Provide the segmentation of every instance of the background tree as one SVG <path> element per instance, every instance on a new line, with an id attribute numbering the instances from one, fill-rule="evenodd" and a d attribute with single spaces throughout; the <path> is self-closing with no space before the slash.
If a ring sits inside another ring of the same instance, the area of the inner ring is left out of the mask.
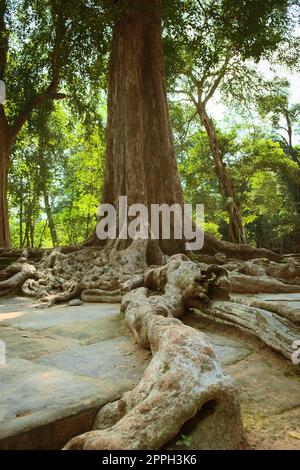
<path id="1" fill-rule="evenodd" d="M 26 227 L 30 225 L 27 214 L 31 199 L 35 200 L 35 217 L 32 221 L 33 243 L 34 247 L 55 246 L 58 242 L 66 245 L 71 245 L 82 242 L 89 234 L 93 228 L 96 221 L 95 213 L 99 203 L 103 170 L 104 134 L 101 114 L 104 106 L 98 106 L 97 112 L 86 116 L 85 122 L 78 121 L 74 123 L 71 110 L 61 102 L 48 111 L 41 110 L 36 116 L 36 120 L 31 120 L 23 129 L 14 147 L 9 177 L 10 220 L 13 245 L 32 247 L 32 243 L 25 237 Z"/>
<path id="2" fill-rule="evenodd" d="M 99 88 L 101 73 L 103 73 L 103 60 L 106 47 L 106 37 L 109 21 L 104 3 L 67 0 L 2 0 L 0 7 L 0 79 L 5 80 L 7 91 L 7 100 L 5 105 L 0 104 L 0 247 L 8 247 L 10 243 L 7 200 L 7 180 L 11 150 L 22 128 L 31 117 L 33 113 L 51 101 L 66 98 L 72 99 L 75 108 L 79 109 L 89 84 Z M 102 27 L 104 19 L 106 27 Z"/>
<path id="3" fill-rule="evenodd" d="M 274 84 L 273 94 L 261 96 L 258 101 L 260 115 L 264 118 L 269 118 L 273 132 L 276 132 L 275 139 L 278 139 L 285 153 L 297 166 L 300 174 L 300 149 L 295 145 L 294 140 L 295 128 L 299 128 L 300 120 L 300 104 L 295 104 L 291 105 L 289 102 L 288 89 L 288 82 L 280 80 Z M 297 211 L 300 216 L 300 185 L 295 183 L 292 179 L 290 182 L 290 189 L 293 193 Z"/>
<path id="4" fill-rule="evenodd" d="M 290 30 L 287 12 L 287 2 L 265 2 L 264 6 L 259 8 L 255 14 L 263 14 L 257 22 L 250 17 L 257 6 L 257 1 L 248 3 L 247 11 L 240 11 L 241 3 L 236 4 L 237 11 L 233 10 L 231 1 L 217 2 L 213 0 L 206 2 L 195 2 L 194 8 L 179 31 L 174 30 L 167 40 L 167 46 L 174 54 L 173 59 L 169 59 L 169 67 L 176 70 L 174 80 L 177 86 L 183 94 L 187 95 L 193 105 L 208 136 L 214 161 L 215 170 L 218 178 L 221 193 L 227 201 L 227 210 L 229 215 L 228 236 L 229 240 L 236 243 L 246 242 L 246 238 L 241 213 L 230 173 L 226 166 L 218 140 L 218 136 L 213 119 L 209 115 L 207 108 L 209 101 L 220 91 L 246 104 L 254 90 L 263 89 L 265 85 L 261 76 L 247 63 L 251 59 L 258 60 L 263 56 L 275 50 L 279 41 L 289 38 Z M 226 29 L 231 17 L 232 23 L 232 31 Z M 200 8 L 203 14 L 201 18 L 197 13 Z M 268 18 L 272 18 L 272 28 L 268 22 Z M 235 15 L 239 14 L 237 23 Z M 251 32 L 251 40 L 247 35 Z"/>

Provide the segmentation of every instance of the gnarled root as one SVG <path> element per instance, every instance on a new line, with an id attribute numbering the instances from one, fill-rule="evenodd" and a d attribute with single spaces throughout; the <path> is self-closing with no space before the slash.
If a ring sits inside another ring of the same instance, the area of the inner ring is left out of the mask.
<path id="1" fill-rule="evenodd" d="M 26 256 L 23 254 L 16 262 L 12 264 L 4 270 L 0 271 L 0 296 L 4 296 L 13 293 L 16 289 L 21 288 L 24 283 L 27 279 L 36 277 L 36 269 L 34 265 L 28 263 Z"/>
<path id="2" fill-rule="evenodd" d="M 300 293 L 300 285 L 294 285 L 286 284 L 275 278 L 267 276 L 268 275 L 258 276 L 241 274 L 236 272 L 231 272 L 229 277 L 231 284 L 231 292 L 240 293 Z"/>
<path id="3" fill-rule="evenodd" d="M 217 274 L 174 256 L 165 267 L 151 270 L 146 274 L 135 279 L 131 286 L 127 283 L 125 287 L 136 289 L 123 296 L 122 307 L 126 322 L 138 343 L 143 347 L 151 349 L 153 357 L 139 384 L 130 392 L 124 394 L 120 401 L 107 405 L 101 409 L 95 421 L 95 430 L 74 438 L 66 445 L 65 449 L 159 449 L 176 435 L 184 423 L 195 415 L 202 408 L 204 404 L 213 400 L 217 403 L 216 420 L 226 422 L 227 434 L 222 448 L 238 448 L 241 439 L 242 429 L 237 391 L 233 381 L 223 370 L 206 336 L 200 332 L 183 324 L 176 316 L 181 316 L 188 302 L 207 301 L 211 288 L 218 278 Z M 145 287 L 136 287 L 141 284 L 165 291 L 163 295 L 150 295 L 150 291 Z M 205 425 L 202 429 L 205 437 Z"/>
<path id="4" fill-rule="evenodd" d="M 129 281 L 123 284 L 123 290 L 128 291 L 143 286 L 155 292 L 164 292 L 164 297 L 172 306 L 171 297 L 180 297 L 184 303 L 176 302 L 178 308 L 180 304 L 179 313 L 176 313 L 176 308 L 172 308 L 171 316 L 181 316 L 183 306 L 189 307 L 200 305 L 204 302 L 208 302 L 210 298 L 218 297 L 225 298 L 229 297 L 230 284 L 227 271 L 222 267 L 215 265 L 208 265 L 201 263 L 195 263 L 184 255 L 174 255 L 169 260 L 166 265 L 148 270 L 143 274 L 130 279 Z"/>
<path id="5" fill-rule="evenodd" d="M 226 301 L 213 301 L 199 309 L 199 314 L 221 322 L 242 328 L 256 336 L 271 348 L 277 351 L 290 360 L 294 351 L 293 348 L 293 342 L 300 339 L 300 327 L 287 319 L 279 315 L 268 310 L 225 300 Z"/>
<path id="6" fill-rule="evenodd" d="M 206 232 L 205 233 L 205 241 L 203 251 L 202 249 L 201 254 L 205 254 L 214 255 L 217 253 L 222 253 L 230 257 L 243 260 L 247 260 L 257 258 L 267 258 L 267 259 L 279 262 L 282 260 L 282 256 L 275 253 L 269 250 L 261 248 L 256 248 L 250 245 L 246 244 L 237 244 L 228 242 L 221 240 Z"/>
<path id="7" fill-rule="evenodd" d="M 111 303 L 120 303 L 122 298 L 120 289 L 118 289 L 111 291 L 100 289 L 87 289 L 82 291 L 81 295 L 81 299 L 86 302 L 90 302 Z"/>
<path id="8" fill-rule="evenodd" d="M 86 247 L 81 250 L 76 250 L 66 254 L 59 249 L 54 249 L 49 253 L 45 253 L 42 259 L 37 265 L 37 274 L 36 279 L 28 279 L 24 284 L 22 290 L 25 295 L 36 297 L 46 302 L 45 306 L 50 306 L 56 303 L 68 301 L 75 297 L 81 296 L 82 300 L 89 302 L 106 302 L 113 303 L 121 301 L 121 284 L 138 273 L 145 272 L 148 268 L 147 260 L 148 240 L 134 239 L 127 247 L 128 241 L 124 240 L 109 241 L 105 247 Z M 156 247 L 156 253 L 155 260 L 160 263 L 164 261 L 163 256 Z"/>
<path id="9" fill-rule="evenodd" d="M 243 302 L 252 307 L 256 307 L 262 309 L 267 310 L 270 312 L 278 314 L 281 317 L 285 318 L 289 320 L 296 325 L 300 326 L 300 311 L 298 307 L 293 307 L 290 303 L 282 301 L 277 301 L 273 302 L 260 300 L 256 299 L 257 300 L 247 300 Z"/>
<path id="10" fill-rule="evenodd" d="M 222 263 L 224 268 L 228 270 L 230 274 L 229 276 L 231 283 L 231 291 L 241 293 L 257 293 L 264 292 L 268 293 L 272 292 L 277 293 L 295 293 L 300 292 L 300 265 L 296 259 L 284 259 L 279 263 L 274 262 L 264 258 L 259 259 L 254 259 L 250 261 L 243 262 L 236 260 L 226 263 Z"/>
<path id="11" fill-rule="evenodd" d="M 142 343 L 150 345 L 153 355 L 153 359 L 137 387 L 123 396 L 117 403 L 106 405 L 98 415 L 94 426 L 105 430 L 95 430 L 72 439 L 64 449 L 158 449 L 175 436 L 186 421 L 195 415 L 206 402 L 213 400 L 217 401 L 219 407 L 232 410 L 231 419 L 228 423 L 228 433 L 232 433 L 232 441 L 238 446 L 241 435 L 241 426 L 236 388 L 232 380 L 222 369 L 205 335 L 183 324 L 178 320 L 153 314 L 153 306 L 144 287 L 126 297 L 126 320 L 135 332 L 135 336 L 141 332 Z"/>

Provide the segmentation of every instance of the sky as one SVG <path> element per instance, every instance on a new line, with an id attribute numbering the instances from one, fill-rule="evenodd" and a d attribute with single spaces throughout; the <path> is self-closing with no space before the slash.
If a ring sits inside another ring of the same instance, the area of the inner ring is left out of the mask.
<path id="1" fill-rule="evenodd" d="M 262 61 L 258 64 L 258 68 L 265 77 L 266 79 L 271 80 L 275 76 L 288 79 L 290 83 L 290 103 L 293 104 L 300 103 L 300 73 L 292 73 L 285 68 L 280 66 L 276 67 L 276 75 L 270 68 L 270 63 L 266 61 Z M 208 105 L 208 109 L 211 114 L 215 119 L 218 124 L 222 127 L 228 125 L 228 118 L 234 122 L 234 113 L 230 112 L 220 101 L 220 95 L 216 94 L 216 96 Z M 294 144 L 300 144 L 300 134 L 294 133 Z M 300 27 L 296 27 L 294 32 L 295 36 L 300 36 Z"/>
<path id="2" fill-rule="evenodd" d="M 216 121 L 221 127 L 228 127 L 228 121 L 234 122 L 237 117 L 234 112 L 230 112 L 220 101 L 220 95 L 216 93 L 216 97 L 208 104 L 208 110 L 213 117 Z M 287 71 L 282 71 L 282 74 L 276 74 L 287 78 L 290 82 L 290 103 L 293 104 L 300 103 L 300 73 L 296 74 L 292 74 Z M 272 79 L 272 74 L 269 69 L 269 65 L 266 63 L 261 63 L 259 67 L 261 71 L 268 79 Z M 294 144 L 300 144 L 300 134 L 294 133 Z"/>

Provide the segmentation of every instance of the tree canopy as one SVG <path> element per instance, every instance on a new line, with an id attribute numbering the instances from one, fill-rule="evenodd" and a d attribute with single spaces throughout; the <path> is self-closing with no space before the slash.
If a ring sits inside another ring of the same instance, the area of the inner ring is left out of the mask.
<path id="1" fill-rule="evenodd" d="M 299 5 L 297 1 L 287 0 L 163 0 L 162 5 L 164 53 L 168 93 L 182 183 L 186 199 L 205 203 L 207 229 L 227 240 L 228 206 L 233 197 L 249 240 L 253 244 L 269 244 L 268 240 L 258 240 L 257 223 L 270 225 L 277 248 L 298 226 L 299 149 L 297 134 L 299 127 L 299 102 L 290 102 L 288 77 L 271 81 L 259 67 L 262 61 L 297 74 Z M 41 0 L 2 0 L 0 11 L 0 79 L 5 81 L 7 98 L 4 106 L 0 105 L 0 123 L 8 125 L 10 154 L 8 178 L 10 231 L 14 246 L 50 246 L 54 244 L 75 244 L 85 239 L 95 223 L 95 212 L 100 199 L 104 165 L 108 63 L 113 24 L 133 3 L 104 0 L 79 1 Z M 210 138 L 196 111 L 195 103 L 204 103 L 206 113 L 216 131 L 221 162 L 232 183 L 233 192 L 230 196 L 220 190 L 222 182 L 216 172 Z M 211 111 L 218 100 L 235 116 L 226 125 Z M 260 116 L 261 125 L 252 125 L 253 116 Z M 257 194 L 264 189 L 266 193 L 263 198 Z M 271 188 L 276 188 L 276 195 L 271 196 Z"/>

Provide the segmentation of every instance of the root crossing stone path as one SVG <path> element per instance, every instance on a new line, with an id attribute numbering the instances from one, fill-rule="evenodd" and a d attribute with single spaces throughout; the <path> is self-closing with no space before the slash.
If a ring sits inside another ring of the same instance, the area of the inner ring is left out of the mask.
<path id="1" fill-rule="evenodd" d="M 151 358 L 150 352 L 141 348 L 132 341 L 132 335 L 126 330 L 120 315 L 120 304 L 75 303 L 43 309 L 35 302 L 25 297 L 1 298 L 0 307 L 0 340 L 6 343 L 6 365 L 0 365 L 0 449 L 60 449 L 73 437 L 91 430 L 99 408 L 118 399 L 138 383 Z M 239 389 L 245 437 L 244 447 L 258 449 L 300 449 L 300 378 L 286 359 L 272 351 L 259 340 L 232 327 L 212 323 L 194 311 L 183 317 L 183 322 L 206 333 L 222 364 L 235 380 Z M 218 439 L 215 432 L 209 436 L 210 443 L 197 442 L 197 427 L 202 420 L 209 420 L 210 411 L 208 406 L 202 416 L 185 423 L 179 435 L 165 447 L 174 449 L 183 448 L 181 433 L 188 437 L 189 448 L 218 447 Z M 262 301 L 272 302 L 281 298 L 283 294 L 260 294 L 252 297 Z M 300 307 L 300 294 L 284 294 L 284 301 Z"/>

